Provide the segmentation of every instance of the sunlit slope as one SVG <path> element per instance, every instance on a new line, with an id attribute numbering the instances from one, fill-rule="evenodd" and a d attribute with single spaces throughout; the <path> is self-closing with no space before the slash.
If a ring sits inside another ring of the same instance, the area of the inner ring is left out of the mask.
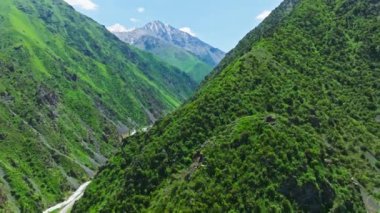
<path id="1" fill-rule="evenodd" d="M 24 1 L 20 0 L 2 0 L 0 5 L 0 209 L 13 212 L 19 210 L 31 212 L 39 211 L 63 198 L 65 194 L 93 175 L 99 165 L 103 164 L 119 144 L 119 135 L 127 133 L 127 130 L 147 125 L 172 110 L 193 93 L 195 84 L 187 75 L 147 54 L 129 46 L 120 41 L 102 26 L 77 12 L 61 0 Z"/>

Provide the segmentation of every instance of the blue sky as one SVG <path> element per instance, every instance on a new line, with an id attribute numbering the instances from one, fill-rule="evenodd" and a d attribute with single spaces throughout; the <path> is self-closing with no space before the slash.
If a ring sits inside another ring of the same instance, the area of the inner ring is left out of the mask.
<path id="1" fill-rule="evenodd" d="M 71 4 L 79 11 L 89 16 L 98 22 L 106 26 L 110 26 L 115 24 L 119 24 L 125 28 L 115 28 L 120 30 L 131 29 L 136 27 L 140 27 L 149 22 L 154 20 L 158 20 L 171 25 L 177 28 L 181 28 L 186 31 L 190 31 L 202 40 L 212 45 L 225 51 L 232 49 L 246 34 L 261 22 L 264 17 L 272 10 L 280 4 L 282 0 L 64 0 Z"/>

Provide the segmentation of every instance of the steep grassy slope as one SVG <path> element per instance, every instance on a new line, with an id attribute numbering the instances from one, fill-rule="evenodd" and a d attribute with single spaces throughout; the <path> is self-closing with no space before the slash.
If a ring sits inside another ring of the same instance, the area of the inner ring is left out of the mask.
<path id="1" fill-rule="evenodd" d="M 352 212 L 379 211 L 380 187 L 380 32 L 379 24 L 380 3 L 376 0 L 285 0 L 260 26 L 247 35 L 225 59 L 191 101 L 159 122 L 148 132 L 124 141 L 125 149 L 111 160 L 108 166 L 103 167 L 75 208 L 76 212 L 90 211 L 165 212 L 229 212 L 276 212 L 281 210 L 285 212 L 299 211 L 312 212 Z"/>
<path id="2" fill-rule="evenodd" d="M 135 43 L 133 45 L 143 50 L 150 52 L 158 57 L 162 60 L 178 68 L 186 73 L 191 77 L 197 82 L 200 82 L 213 70 L 214 66 L 207 64 L 199 59 L 194 55 L 186 50 L 152 36 L 143 36 Z"/>
<path id="3" fill-rule="evenodd" d="M 0 209 L 13 212 L 20 211 L 36 212 L 63 198 L 66 192 L 77 187 L 79 183 L 92 176 L 99 165 L 103 164 L 108 156 L 112 155 L 115 147 L 119 145 L 119 136 L 126 133 L 131 129 L 146 125 L 175 108 L 191 94 L 196 84 L 185 74 L 174 68 L 162 63 L 150 54 L 144 53 L 123 43 L 101 26 L 90 19 L 80 14 L 61 0 L 2 0 L 0 6 Z"/>

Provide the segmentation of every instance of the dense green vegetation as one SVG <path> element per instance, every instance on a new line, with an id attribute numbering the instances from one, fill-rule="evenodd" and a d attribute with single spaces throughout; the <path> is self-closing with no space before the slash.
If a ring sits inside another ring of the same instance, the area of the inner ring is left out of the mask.
<path id="1" fill-rule="evenodd" d="M 109 164 L 101 169 L 75 208 L 75 212 L 245 212 L 329 212 L 379 212 L 380 194 L 380 30 L 379 25 L 380 5 L 378 0 L 285 0 L 261 25 L 247 35 L 234 50 L 230 52 L 193 98 L 178 110 L 159 121 L 150 131 L 125 140 L 123 150 L 110 160 Z"/>
<path id="2" fill-rule="evenodd" d="M 96 170 L 115 151 L 115 147 L 120 145 L 120 136 L 132 129 L 150 124 L 179 105 L 191 95 L 196 85 L 187 75 L 146 53 L 124 44 L 102 26 L 77 12 L 61 0 L 1 0 L 0 9 L 0 211 L 13 212 L 20 210 L 24 212 L 38 212 L 64 198 L 70 190 L 74 189 L 82 182 L 92 176 Z"/>

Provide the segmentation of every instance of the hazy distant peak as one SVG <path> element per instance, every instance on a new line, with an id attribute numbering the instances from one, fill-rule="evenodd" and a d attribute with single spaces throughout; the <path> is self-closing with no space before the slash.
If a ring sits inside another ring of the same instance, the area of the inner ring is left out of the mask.
<path id="1" fill-rule="evenodd" d="M 175 36 L 181 35 L 183 37 L 195 37 L 195 35 L 194 33 L 190 33 L 191 29 L 187 27 L 189 29 L 188 31 L 180 29 L 178 29 L 168 24 L 155 20 L 157 21 L 155 21 L 148 23 L 139 30 L 145 30 L 145 33 L 150 34 L 164 36 L 168 37 L 170 40 Z"/>
<path id="2" fill-rule="evenodd" d="M 224 52 L 202 41 L 198 38 L 193 36 L 194 34 L 189 27 L 178 29 L 168 24 L 166 24 L 160 21 L 156 20 L 151 22 L 140 28 L 135 29 L 129 32 L 115 33 L 120 39 L 130 44 L 136 45 L 137 44 L 146 43 L 148 39 L 150 41 L 154 40 L 157 45 L 157 39 L 164 43 L 168 43 L 177 47 L 182 48 L 196 56 L 204 62 L 212 66 L 214 66 L 218 64 L 224 56 L 226 54 Z M 151 37 L 151 40 L 147 38 Z"/>

